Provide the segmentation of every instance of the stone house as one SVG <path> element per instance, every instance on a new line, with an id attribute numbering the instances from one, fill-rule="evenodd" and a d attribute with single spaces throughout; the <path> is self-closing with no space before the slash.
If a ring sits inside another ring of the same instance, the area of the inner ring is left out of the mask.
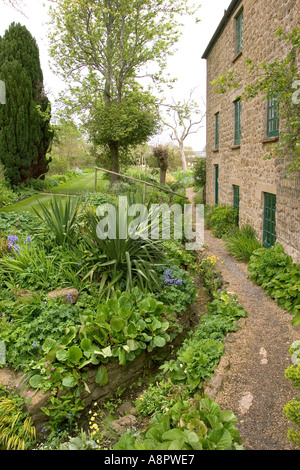
<path id="1" fill-rule="evenodd" d="M 274 158 L 266 160 L 265 155 L 280 137 L 280 124 L 277 113 L 277 99 L 263 100 L 261 96 L 242 101 L 238 99 L 249 81 L 249 75 L 244 61 L 249 58 L 255 63 L 265 62 L 270 63 L 277 59 L 285 58 L 287 51 L 274 35 L 280 26 L 286 34 L 300 25 L 300 0 L 232 0 L 202 57 L 207 63 L 207 143 L 206 147 L 207 175 L 207 185 L 206 196 L 208 205 L 234 205 L 239 211 L 239 226 L 250 224 L 255 230 L 257 238 L 268 248 L 277 241 L 283 245 L 286 253 L 291 255 L 295 262 L 300 263 L 300 178 L 286 178 L 286 162 Z M 241 77 L 240 88 L 232 89 L 224 94 L 216 94 L 211 82 L 233 68 Z"/>

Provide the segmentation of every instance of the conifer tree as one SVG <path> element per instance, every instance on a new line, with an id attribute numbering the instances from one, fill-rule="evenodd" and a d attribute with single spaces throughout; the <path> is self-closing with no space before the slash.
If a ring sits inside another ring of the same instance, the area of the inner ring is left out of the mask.
<path id="1" fill-rule="evenodd" d="M 3 164 L 6 179 L 13 185 L 21 183 L 33 178 L 44 178 L 50 162 L 46 155 L 52 140 L 52 132 L 50 124 L 51 106 L 43 88 L 43 74 L 41 68 L 37 43 L 25 26 L 13 22 L 0 40 L 0 80 L 4 81 L 6 89 L 6 104 L 0 106 L 0 160 Z"/>

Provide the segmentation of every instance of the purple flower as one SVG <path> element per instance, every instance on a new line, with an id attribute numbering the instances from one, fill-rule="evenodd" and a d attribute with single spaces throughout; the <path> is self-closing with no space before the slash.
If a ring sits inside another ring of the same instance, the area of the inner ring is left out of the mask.
<path id="1" fill-rule="evenodd" d="M 35 340 L 32 344 L 32 346 L 36 347 L 36 343 Z"/>

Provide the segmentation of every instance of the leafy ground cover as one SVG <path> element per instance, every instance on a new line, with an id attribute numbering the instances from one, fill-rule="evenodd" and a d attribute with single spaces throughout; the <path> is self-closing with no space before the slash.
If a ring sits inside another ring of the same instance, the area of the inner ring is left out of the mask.
<path id="1" fill-rule="evenodd" d="M 95 380 L 99 387 L 105 385 L 108 379 L 106 368 L 107 362 L 116 361 L 122 366 L 130 362 L 142 352 L 162 348 L 171 340 L 179 326 L 175 316 L 195 301 L 197 293 L 192 275 L 188 272 L 194 263 L 194 254 L 184 252 L 183 246 L 179 241 L 165 242 L 148 240 L 107 240 L 105 244 L 96 235 L 95 228 L 99 220 L 95 213 L 95 207 L 102 202 L 115 202 L 114 196 L 108 193 L 90 193 L 81 198 L 56 198 L 48 195 L 31 207 L 31 211 L 22 214 L 18 211 L 1 212 L 0 263 L 0 304 L 1 308 L 0 339 L 6 346 L 6 365 L 25 373 L 23 386 L 29 384 L 32 389 L 55 392 L 43 410 L 49 421 L 49 429 L 53 432 L 70 429 L 80 417 L 83 409 L 81 393 L 89 390 L 86 380 L 89 367 L 97 368 Z M 50 299 L 47 293 L 63 287 L 78 288 L 79 298 L 75 306 L 70 299 L 57 298 Z M 19 448 L 33 447 L 33 435 L 29 433 L 28 438 L 15 445 Z M 5 390 L 2 410 L 4 414 L 10 398 L 9 390 Z M 18 202 L 22 209 L 30 207 L 31 200 Z M 58 398 L 56 390 L 61 390 L 64 394 Z M 4 437 L 0 446 L 8 447 Z M 20 434 L 16 429 L 15 438 Z"/>

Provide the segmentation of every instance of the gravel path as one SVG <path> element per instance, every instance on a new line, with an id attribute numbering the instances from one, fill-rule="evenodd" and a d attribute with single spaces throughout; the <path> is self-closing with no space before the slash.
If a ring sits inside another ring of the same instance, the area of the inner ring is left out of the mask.
<path id="1" fill-rule="evenodd" d="M 275 302 L 265 294 L 262 288 L 254 284 L 248 277 L 247 264 L 238 262 L 226 252 L 223 241 L 214 237 L 210 231 L 205 231 L 205 255 L 214 255 L 218 257 L 218 267 L 222 273 L 226 283 L 226 290 L 237 295 L 240 302 L 248 313 L 248 317 L 244 323 L 243 327 L 234 334 L 234 341 L 225 347 L 229 364 L 229 368 L 226 373 L 226 379 L 214 398 L 221 408 L 231 410 L 238 418 L 238 427 L 246 450 L 295 450 L 287 438 L 286 433 L 291 424 L 286 418 L 282 410 L 285 404 L 296 396 L 296 390 L 284 376 L 285 369 L 291 364 L 289 349 L 292 342 L 300 338 L 300 329 L 291 326 L 291 315 L 277 306 Z M 191 189 L 188 194 L 191 200 L 193 196 Z"/>

